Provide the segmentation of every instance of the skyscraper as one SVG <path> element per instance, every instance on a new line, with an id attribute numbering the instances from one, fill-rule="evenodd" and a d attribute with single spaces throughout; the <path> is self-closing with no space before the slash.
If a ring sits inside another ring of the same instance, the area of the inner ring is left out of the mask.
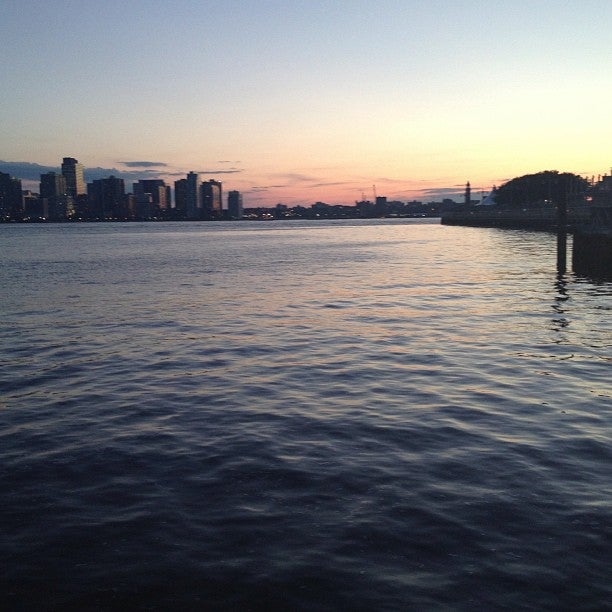
<path id="1" fill-rule="evenodd" d="M 177 218 L 181 219 L 186 217 L 187 207 L 188 180 L 186 178 L 177 180 L 174 184 L 175 188 L 175 193 L 174 197 L 175 201 L 175 210 Z"/>
<path id="2" fill-rule="evenodd" d="M 67 194 L 66 180 L 64 176 L 55 172 L 50 172 L 40 175 L 40 197 L 47 202 L 49 218 L 53 220 L 62 220 L 73 216 L 74 212 L 74 202 L 72 197 Z"/>
<path id="3" fill-rule="evenodd" d="M 64 176 L 55 172 L 49 172 L 40 175 L 40 196 L 49 199 L 65 195 L 67 190 Z"/>
<path id="4" fill-rule="evenodd" d="M 243 215 L 243 207 L 242 196 L 239 191 L 233 190 L 228 192 L 228 217 L 231 219 L 241 219 Z"/>
<path id="5" fill-rule="evenodd" d="M 114 218 L 123 219 L 131 218 L 132 212 L 129 208 L 125 193 L 124 180 L 113 176 L 107 178 L 95 180 L 88 184 L 88 193 L 91 204 L 93 218 L 106 219 L 110 219 Z"/>
<path id="6" fill-rule="evenodd" d="M 86 187 L 84 179 L 84 172 L 83 165 L 73 158 L 65 157 L 61 167 L 61 171 L 66 181 L 66 194 L 75 199 L 80 195 L 86 194 Z"/>
<path id="7" fill-rule="evenodd" d="M 212 219 L 220 219 L 222 216 L 222 183 L 212 179 L 201 183 L 202 203 L 203 218 Z"/>
<path id="8" fill-rule="evenodd" d="M 21 218 L 23 211 L 23 204 L 22 185 L 20 180 L 12 177 L 8 174 L 0 172 L 0 218 L 11 218 L 16 219 Z"/>
<path id="9" fill-rule="evenodd" d="M 151 197 L 152 207 L 148 214 L 137 216 L 157 216 L 170 207 L 170 190 L 163 179 L 142 179 L 133 184 L 133 192 L 137 199 L 140 198 L 140 201 L 145 201 L 144 195 L 149 194 Z"/>
<path id="10" fill-rule="evenodd" d="M 198 174 L 192 171 L 187 174 L 187 190 L 186 213 L 188 219 L 197 219 L 201 217 L 201 199 L 200 184 L 201 182 Z"/>

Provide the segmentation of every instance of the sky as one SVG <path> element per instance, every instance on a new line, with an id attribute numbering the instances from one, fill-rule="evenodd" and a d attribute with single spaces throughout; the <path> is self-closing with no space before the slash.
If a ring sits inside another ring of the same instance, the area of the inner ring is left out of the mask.
<path id="1" fill-rule="evenodd" d="M 124 177 L 128 186 L 139 178 L 163 178 L 171 183 L 191 170 L 221 181 L 225 192 L 235 188 L 243 193 L 245 207 L 325 203 L 346 205 L 375 194 L 394 200 L 461 199 L 465 182 L 471 181 L 473 198 L 516 176 L 547 170 L 569 171 L 586 176 L 608 173 L 612 164 L 612 35 L 612 3 L 608 0 L 336 0 L 122 0 L 3 0 L 0 23 L 0 170 L 26 180 L 36 190 L 39 173 L 59 167 L 64 156 L 75 157 L 86 167 L 86 180 L 112 174 Z"/>

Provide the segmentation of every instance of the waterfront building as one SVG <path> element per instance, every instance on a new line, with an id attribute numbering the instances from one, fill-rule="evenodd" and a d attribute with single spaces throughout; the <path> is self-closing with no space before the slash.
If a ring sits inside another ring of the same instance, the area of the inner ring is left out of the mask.
<path id="1" fill-rule="evenodd" d="M 356 200 L 355 205 L 357 212 L 358 217 L 365 218 L 369 218 L 374 216 L 374 205 L 371 201 L 363 199 L 365 200 L 357 201 Z"/>
<path id="2" fill-rule="evenodd" d="M 40 175 L 40 197 L 51 199 L 66 195 L 66 181 L 64 176 L 55 172 L 50 172 Z"/>
<path id="3" fill-rule="evenodd" d="M 133 212 L 130 208 L 128 199 L 126 198 L 124 180 L 113 176 L 107 178 L 95 180 L 87 185 L 91 211 L 93 218 L 104 219 L 127 219 L 132 218 Z"/>
<path id="4" fill-rule="evenodd" d="M 201 197 L 203 218 L 210 219 L 220 219 L 222 216 L 222 182 L 211 179 L 201 183 Z"/>
<path id="5" fill-rule="evenodd" d="M 153 199 L 153 194 L 145 192 L 141 190 L 136 191 L 133 195 L 134 205 L 134 211 L 136 219 L 150 219 L 156 216 L 157 207 Z"/>
<path id="6" fill-rule="evenodd" d="M 86 187 L 84 179 L 84 170 L 83 165 L 73 158 L 65 157 L 63 160 L 61 167 L 61 172 L 66 182 L 66 193 L 74 199 L 76 200 L 79 196 L 86 194 Z"/>
<path id="7" fill-rule="evenodd" d="M 188 181 L 185 177 L 184 179 L 180 179 L 174 182 L 175 191 L 174 196 L 176 218 L 183 219 L 187 216 L 188 186 Z"/>
<path id="8" fill-rule="evenodd" d="M 235 190 L 228 191 L 228 215 L 229 219 L 242 219 L 243 213 L 243 204 L 242 195 L 239 191 Z"/>
<path id="9" fill-rule="evenodd" d="M 23 206 L 24 212 L 23 217 L 30 220 L 33 219 L 37 220 L 49 218 L 48 204 L 47 200 L 43 198 L 29 190 L 23 191 Z"/>
<path id="10" fill-rule="evenodd" d="M 201 211 L 202 207 L 200 186 L 201 182 L 199 175 L 192 171 L 187 174 L 187 190 L 186 215 L 188 219 L 197 219 L 201 218 Z"/>
<path id="11" fill-rule="evenodd" d="M 64 220 L 72 217 L 74 213 L 74 200 L 67 192 L 66 178 L 61 174 L 54 172 L 49 172 L 40 175 L 40 198 L 46 201 L 46 208 L 49 220 Z M 45 208 L 45 202 L 42 207 Z"/>
<path id="12" fill-rule="evenodd" d="M 388 213 L 387 198 L 386 196 L 376 196 L 374 204 L 374 212 L 375 216 L 379 217 L 383 217 Z"/>
<path id="13" fill-rule="evenodd" d="M 20 219 L 23 212 L 23 202 L 22 185 L 21 180 L 12 177 L 8 174 L 0 172 L 0 219 Z"/>
<path id="14" fill-rule="evenodd" d="M 133 192 L 137 202 L 143 203 L 147 200 L 144 196 L 151 195 L 151 205 L 149 211 L 143 210 L 146 214 L 141 215 L 137 209 L 136 213 L 138 217 L 153 217 L 157 216 L 170 207 L 170 189 L 162 179 L 145 179 L 133 184 Z"/>

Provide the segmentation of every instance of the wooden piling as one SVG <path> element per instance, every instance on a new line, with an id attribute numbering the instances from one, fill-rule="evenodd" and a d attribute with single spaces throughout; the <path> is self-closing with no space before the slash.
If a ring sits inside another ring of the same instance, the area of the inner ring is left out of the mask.
<path id="1" fill-rule="evenodd" d="M 565 274 L 567 267 L 567 194 L 563 194 L 556 203 L 557 205 L 557 271 L 559 275 Z"/>

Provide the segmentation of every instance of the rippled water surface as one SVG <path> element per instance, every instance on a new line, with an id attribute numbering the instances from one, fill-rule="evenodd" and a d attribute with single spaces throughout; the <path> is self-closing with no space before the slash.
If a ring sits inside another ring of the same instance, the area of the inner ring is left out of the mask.
<path id="1" fill-rule="evenodd" d="M 0 406 L 0 592 L 11 610 L 119 609 L 316 610 L 612 610 L 612 323 L 612 284 L 555 271 L 555 237 L 542 233 L 449 227 L 427 221 L 25 225 L 0 226 L 1 267 Z"/>

